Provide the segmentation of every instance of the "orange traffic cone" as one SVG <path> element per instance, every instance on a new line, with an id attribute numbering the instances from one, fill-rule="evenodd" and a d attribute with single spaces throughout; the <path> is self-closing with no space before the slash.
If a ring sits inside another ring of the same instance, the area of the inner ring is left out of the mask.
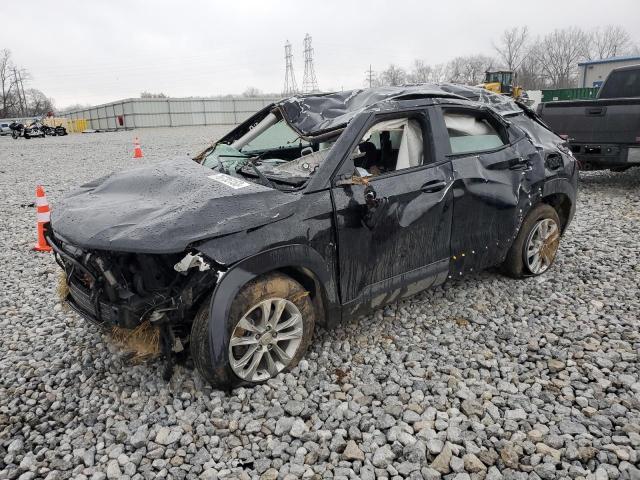
<path id="1" fill-rule="evenodd" d="M 42 186 L 38 185 L 36 189 L 37 228 L 37 243 L 32 249 L 36 251 L 50 252 L 52 249 L 47 243 L 43 233 L 45 229 L 44 225 L 50 221 L 50 210 L 48 202 L 46 198 L 45 192 Z"/>
<path id="2" fill-rule="evenodd" d="M 138 137 L 137 136 L 134 140 L 134 151 L 133 158 L 143 158 L 143 154 Z"/>

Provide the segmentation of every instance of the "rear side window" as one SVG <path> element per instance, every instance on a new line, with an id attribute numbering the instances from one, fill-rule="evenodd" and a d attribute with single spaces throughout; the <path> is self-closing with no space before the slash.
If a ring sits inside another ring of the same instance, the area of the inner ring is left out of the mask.
<path id="1" fill-rule="evenodd" d="M 612 72 L 602 88 L 599 98 L 619 98 L 640 97 L 640 69 L 635 70 L 625 70 L 617 72 Z"/>
<path id="2" fill-rule="evenodd" d="M 480 112 L 470 112 L 452 111 L 444 110 L 444 118 L 449 138 L 452 153 L 455 154 L 478 152 L 499 148 L 505 144 L 503 139 L 498 130 L 494 125 L 489 116 Z"/>

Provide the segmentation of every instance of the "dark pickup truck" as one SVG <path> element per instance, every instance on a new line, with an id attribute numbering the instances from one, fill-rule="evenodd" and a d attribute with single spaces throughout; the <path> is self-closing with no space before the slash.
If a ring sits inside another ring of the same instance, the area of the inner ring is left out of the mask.
<path id="1" fill-rule="evenodd" d="M 596 100 L 561 101 L 542 103 L 539 107 L 538 112 L 548 126 L 556 133 L 567 140 L 582 169 L 587 170 L 609 169 L 621 171 L 633 166 L 640 166 L 640 64 L 616 69 L 610 73 L 600 90 Z"/>

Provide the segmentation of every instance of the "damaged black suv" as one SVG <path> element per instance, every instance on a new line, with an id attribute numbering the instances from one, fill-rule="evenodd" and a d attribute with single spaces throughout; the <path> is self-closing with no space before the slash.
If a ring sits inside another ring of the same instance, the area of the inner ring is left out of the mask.
<path id="1" fill-rule="evenodd" d="M 66 276 L 68 304 L 84 317 L 105 327 L 133 330 L 146 325 L 158 332 L 164 355 L 170 360 L 173 351 L 188 347 L 201 376 L 216 386 L 259 383 L 295 366 L 311 342 L 315 323 L 330 326 L 460 275 L 496 265 L 513 278 L 539 275 L 552 266 L 561 236 L 574 215 L 578 167 L 564 143 L 524 106 L 481 89 L 444 84 L 370 89 L 287 98 L 258 112 L 194 159 L 168 161 L 111 175 L 82 186 L 54 207 L 46 235 Z"/>

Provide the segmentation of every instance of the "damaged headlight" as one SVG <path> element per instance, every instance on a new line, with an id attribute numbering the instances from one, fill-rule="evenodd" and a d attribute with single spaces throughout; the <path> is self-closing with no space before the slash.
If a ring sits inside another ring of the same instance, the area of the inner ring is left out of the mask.
<path id="1" fill-rule="evenodd" d="M 175 271 L 186 275 L 187 271 L 192 268 L 198 268 L 199 271 L 202 272 L 209 270 L 211 266 L 202 256 L 200 253 L 194 254 L 189 252 L 177 263 L 173 267 Z"/>

